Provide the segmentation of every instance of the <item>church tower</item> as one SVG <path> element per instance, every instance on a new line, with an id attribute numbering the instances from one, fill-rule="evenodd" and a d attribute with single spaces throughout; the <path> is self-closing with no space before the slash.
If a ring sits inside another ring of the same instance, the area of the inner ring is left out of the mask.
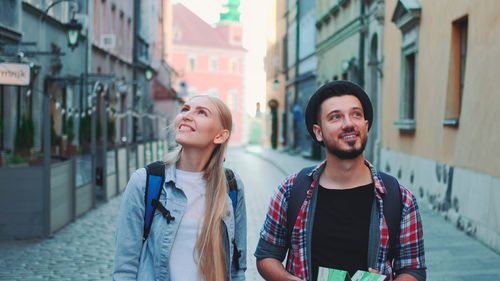
<path id="1" fill-rule="evenodd" d="M 242 46 L 242 34 L 243 30 L 240 21 L 240 12 L 238 11 L 240 4 L 240 0 L 228 0 L 227 4 L 222 5 L 227 8 L 227 12 L 223 13 L 220 13 L 220 19 L 218 23 L 216 28 L 219 33 L 224 36 L 227 41 L 230 45 L 235 46 Z"/>

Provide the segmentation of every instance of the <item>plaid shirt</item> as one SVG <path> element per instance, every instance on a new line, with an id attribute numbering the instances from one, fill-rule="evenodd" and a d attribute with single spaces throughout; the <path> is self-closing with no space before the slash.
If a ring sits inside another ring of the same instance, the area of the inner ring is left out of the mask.
<path id="1" fill-rule="evenodd" d="M 415 197 L 405 187 L 401 186 L 401 201 L 403 206 L 401 218 L 401 229 L 399 240 L 399 245 L 395 245 L 399 252 L 394 261 L 394 272 L 404 269 L 426 269 L 424 251 L 422 223 Z M 279 186 L 272 198 L 263 228 L 262 227 L 260 238 L 265 241 L 280 247 L 287 248 L 287 210 L 290 191 L 297 174 L 294 174 L 285 179 Z M 314 179 L 309 189 L 294 226 L 291 239 L 292 249 L 289 253 L 286 268 L 291 273 L 304 280 L 310 280 L 311 270 L 306 254 L 311 243 L 307 239 L 306 232 L 308 221 L 308 217 L 313 191 L 318 180 Z M 383 274 L 387 275 L 392 281 L 393 269 L 388 259 L 389 245 L 389 232 L 383 212 L 383 202 L 382 197 L 386 190 L 380 176 L 374 167 L 367 160 L 365 164 L 370 168 L 375 188 L 375 194 L 378 206 L 379 218 L 380 241 L 376 261 L 376 269 Z M 327 162 L 323 161 L 307 176 L 311 176 Z"/>

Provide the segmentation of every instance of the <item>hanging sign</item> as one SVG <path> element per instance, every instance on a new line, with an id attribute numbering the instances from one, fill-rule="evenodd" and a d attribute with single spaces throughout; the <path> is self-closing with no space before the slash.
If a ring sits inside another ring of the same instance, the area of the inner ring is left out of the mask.
<path id="1" fill-rule="evenodd" d="M 24 86 L 29 85 L 30 81 L 30 68 L 28 64 L 16 63 L 0 63 L 0 85 L 13 85 Z"/>

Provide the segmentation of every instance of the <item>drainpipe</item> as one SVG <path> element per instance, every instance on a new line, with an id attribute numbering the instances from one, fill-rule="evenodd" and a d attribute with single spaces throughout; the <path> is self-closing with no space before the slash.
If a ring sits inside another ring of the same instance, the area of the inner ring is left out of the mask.
<path id="1" fill-rule="evenodd" d="M 51 128 L 50 99 L 48 92 L 49 79 L 46 75 L 44 82 L 44 89 L 42 97 L 42 128 L 43 126 L 42 135 L 42 139 L 44 155 L 44 160 L 42 180 L 42 213 L 42 236 L 46 238 L 50 236 L 50 210 L 51 206 L 50 201 L 51 196 L 50 191 L 51 177 L 50 179 L 51 151 L 51 134 L 50 136 Z"/>
<path id="2" fill-rule="evenodd" d="M 297 77 L 299 77 L 299 61 L 300 55 L 299 57 L 300 47 L 300 0 L 297 0 L 296 3 L 296 32 L 296 46 L 295 67 L 295 80 L 294 84 L 295 88 L 295 93 L 294 104 L 298 103 L 299 102 L 298 95 L 298 86 L 296 80 Z"/>
<path id="3" fill-rule="evenodd" d="M 293 109 L 296 104 L 300 103 L 298 86 L 297 77 L 301 76 L 299 75 L 299 61 L 300 55 L 299 57 L 300 47 L 300 0 L 297 0 L 296 3 L 296 43 L 295 66 L 294 89 L 295 87 L 294 103 L 292 106 L 292 114 L 294 114 Z M 294 133 L 294 143 L 295 149 L 301 149 L 302 144 L 301 139 L 302 139 L 301 135 L 302 133 L 300 130 L 299 124 L 295 121 L 295 116 L 293 123 Z"/>
<path id="4" fill-rule="evenodd" d="M 365 80 L 364 78 L 364 74 L 365 62 L 364 64 L 365 58 L 365 38 L 364 40 L 365 32 L 365 21 L 364 17 L 365 9 L 364 1 L 360 1 L 360 23 L 361 25 L 359 33 L 360 38 L 359 45 L 359 56 L 358 54 L 359 60 L 359 84 L 363 89 Z"/>

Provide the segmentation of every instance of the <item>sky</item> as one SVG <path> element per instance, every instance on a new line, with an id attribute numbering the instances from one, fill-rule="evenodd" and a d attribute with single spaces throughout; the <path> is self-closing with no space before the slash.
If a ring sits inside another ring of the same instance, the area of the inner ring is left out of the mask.
<path id="1" fill-rule="evenodd" d="M 268 0 L 241 0 L 239 10 L 241 14 L 240 21 L 243 25 L 243 47 L 248 50 L 245 61 L 244 93 L 245 95 L 245 110 L 249 115 L 254 116 L 257 102 L 261 103 L 261 109 L 265 109 L 265 83 L 264 60 L 266 45 L 266 20 Z M 171 4 L 181 3 L 209 24 L 213 25 L 218 22 L 220 13 L 225 11 L 223 5 L 229 1 L 226 0 L 173 0 Z"/>

